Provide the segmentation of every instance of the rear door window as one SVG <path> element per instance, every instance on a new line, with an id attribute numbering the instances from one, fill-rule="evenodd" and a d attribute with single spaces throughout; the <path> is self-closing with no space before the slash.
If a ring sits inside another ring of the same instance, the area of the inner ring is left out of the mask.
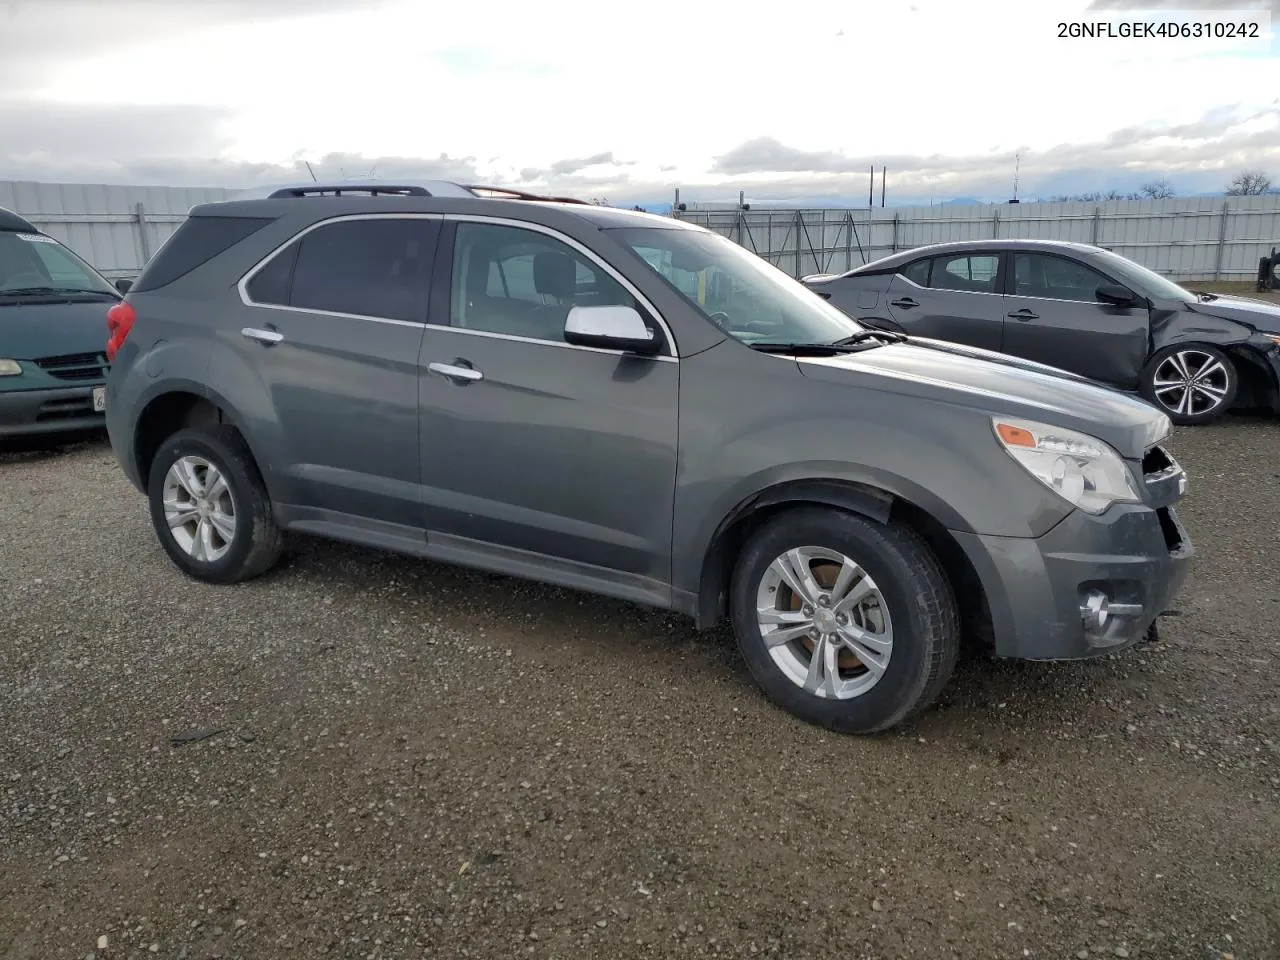
<path id="1" fill-rule="evenodd" d="M 996 292 L 996 282 L 999 264 L 999 255 L 973 255 L 964 254 L 955 256 L 942 256 L 934 259 L 929 284 L 932 288 L 955 291 L 990 293 Z"/>
<path id="2" fill-rule="evenodd" d="M 440 221 L 420 218 L 379 218 L 331 222 L 305 234 L 271 259 L 245 286 L 254 303 L 409 322 L 425 322 L 432 264 Z"/>

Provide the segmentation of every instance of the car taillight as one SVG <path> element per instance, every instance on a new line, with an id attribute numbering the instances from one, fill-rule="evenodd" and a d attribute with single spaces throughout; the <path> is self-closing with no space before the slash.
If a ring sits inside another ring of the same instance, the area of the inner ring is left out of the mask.
<path id="1" fill-rule="evenodd" d="M 117 352 L 123 344 L 129 333 L 136 318 L 136 313 L 131 304 L 121 301 L 110 308 L 107 313 L 107 324 L 109 336 L 106 346 L 106 355 L 109 362 L 113 362 Z"/>

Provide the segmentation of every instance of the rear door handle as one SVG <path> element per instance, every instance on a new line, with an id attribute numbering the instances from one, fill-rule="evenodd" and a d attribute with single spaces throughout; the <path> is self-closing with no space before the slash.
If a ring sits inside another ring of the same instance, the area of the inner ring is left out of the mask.
<path id="1" fill-rule="evenodd" d="M 458 381 L 474 382 L 483 379 L 482 372 L 469 366 L 438 362 L 433 362 L 428 365 L 428 371 L 445 377 L 451 380 Z"/>
<path id="2" fill-rule="evenodd" d="M 1025 321 L 1037 319 L 1039 315 L 1027 309 L 1020 309 L 1020 310 L 1008 313 L 1007 316 L 1010 318 L 1021 321 Z"/>
<path id="3" fill-rule="evenodd" d="M 243 336 L 261 343 L 265 345 L 273 345 L 282 342 L 284 338 L 284 335 L 275 330 L 246 327 L 241 332 Z"/>
<path id="4" fill-rule="evenodd" d="M 906 309 L 907 308 L 918 306 L 918 302 L 909 297 L 904 297 L 891 301 L 890 300 L 890 305 Z"/>

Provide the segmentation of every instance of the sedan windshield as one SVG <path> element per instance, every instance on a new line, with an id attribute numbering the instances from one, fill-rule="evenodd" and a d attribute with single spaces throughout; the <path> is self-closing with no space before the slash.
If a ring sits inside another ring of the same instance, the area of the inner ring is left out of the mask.
<path id="1" fill-rule="evenodd" d="M 863 327 L 775 266 L 725 237 L 703 230 L 660 228 L 624 228 L 612 230 L 610 234 L 638 254 L 659 276 L 697 310 L 727 334 L 746 344 L 781 343 L 832 344 L 864 331 Z"/>
<path id="2" fill-rule="evenodd" d="M 116 296 L 116 289 L 69 249 L 51 238 L 40 234 L 0 231 L 0 297 L 38 296 L 52 294 L 101 294 Z"/>
<path id="3" fill-rule="evenodd" d="M 1165 277 L 1129 259 L 1108 250 L 1099 250 L 1096 254 L 1101 264 L 1122 282 L 1148 298 L 1191 302 L 1197 300 L 1196 296 L 1181 286 Z"/>

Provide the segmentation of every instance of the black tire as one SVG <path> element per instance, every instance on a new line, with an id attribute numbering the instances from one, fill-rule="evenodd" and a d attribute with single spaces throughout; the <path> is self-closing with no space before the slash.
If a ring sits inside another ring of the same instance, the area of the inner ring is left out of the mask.
<path id="1" fill-rule="evenodd" d="M 1142 396 L 1167 414 L 1176 425 L 1203 425 L 1216 421 L 1229 411 L 1234 403 L 1239 387 L 1239 374 L 1231 357 L 1217 347 L 1202 343 L 1183 343 L 1164 348 L 1152 356 L 1143 371 L 1140 388 Z M 1178 408 L 1184 392 L 1178 389 L 1157 392 L 1156 383 L 1158 373 L 1162 382 L 1167 382 L 1171 366 L 1176 369 L 1184 369 L 1193 375 L 1212 363 L 1221 364 L 1221 375 L 1213 373 L 1206 381 L 1221 397 L 1213 407 L 1207 406 L 1207 397 L 1203 394 L 1193 394 L 1192 410 L 1182 413 Z M 1197 410 L 1196 403 L 1206 404 Z"/>
<path id="2" fill-rule="evenodd" d="M 156 453 L 150 468 L 147 487 L 152 522 L 161 545 L 176 565 L 190 577 L 207 583 L 230 584 L 257 577 L 275 565 L 283 550 L 283 536 L 274 521 L 270 500 L 258 469 L 239 432 L 225 424 L 184 429 L 167 438 Z M 198 560 L 186 552 L 175 538 L 166 520 L 163 499 L 164 482 L 171 466 L 185 456 L 197 456 L 215 466 L 226 480 L 235 512 L 235 531 L 224 554 L 213 561 Z"/>
<path id="3" fill-rule="evenodd" d="M 751 537 L 736 562 L 731 587 L 730 607 L 736 641 L 756 682 L 775 703 L 805 721 L 842 733 L 868 734 L 886 730 L 923 711 L 932 704 L 951 677 L 961 644 L 960 617 L 951 584 L 933 551 L 913 529 L 895 521 L 884 525 L 841 510 L 821 507 L 798 507 L 769 520 Z M 893 623 L 893 647 L 884 673 L 871 689 L 846 700 L 809 693 L 774 663 L 756 617 L 756 593 L 769 566 L 787 551 L 804 545 L 837 551 L 860 565 L 877 584 Z"/>

